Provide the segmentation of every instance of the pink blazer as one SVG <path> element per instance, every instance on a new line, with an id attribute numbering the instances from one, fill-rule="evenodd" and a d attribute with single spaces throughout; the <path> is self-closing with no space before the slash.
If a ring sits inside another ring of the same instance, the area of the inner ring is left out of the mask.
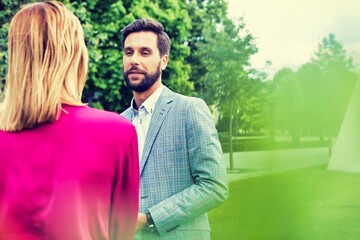
<path id="1" fill-rule="evenodd" d="M 111 239 L 132 239 L 135 229 L 138 209 L 139 181 L 139 166 L 136 130 L 130 122 L 118 114 L 85 107 L 77 107 L 64 105 L 60 119 L 53 123 L 42 125 L 36 128 L 15 133 L 0 131 L 0 240 L 6 240 L 14 239 L 19 240 L 37 239 L 66 240 Z"/>

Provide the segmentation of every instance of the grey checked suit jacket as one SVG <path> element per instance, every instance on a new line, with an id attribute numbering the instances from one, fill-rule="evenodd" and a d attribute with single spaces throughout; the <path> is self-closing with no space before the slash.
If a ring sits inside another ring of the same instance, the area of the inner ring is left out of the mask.
<path id="1" fill-rule="evenodd" d="M 139 212 L 150 212 L 159 233 L 149 233 L 144 230 L 136 234 L 135 239 L 210 239 L 210 230 L 207 212 L 222 203 L 228 197 L 228 186 L 225 162 L 215 127 L 208 108 L 204 101 L 198 98 L 189 97 L 174 93 L 165 86 L 155 107 L 146 138 L 140 165 L 140 197 Z M 121 114 L 132 121 L 134 115 L 133 110 L 129 108 Z"/>

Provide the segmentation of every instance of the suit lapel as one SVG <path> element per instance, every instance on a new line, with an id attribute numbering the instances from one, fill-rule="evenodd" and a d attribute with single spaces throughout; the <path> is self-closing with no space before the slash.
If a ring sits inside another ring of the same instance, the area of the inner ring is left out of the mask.
<path id="1" fill-rule="evenodd" d="M 165 86 L 156 104 L 155 110 L 151 119 L 145 142 L 140 165 L 140 175 L 146 163 L 151 149 L 154 143 L 161 126 L 167 114 L 171 107 L 171 102 L 173 101 L 174 93 L 170 90 L 167 88 Z"/>

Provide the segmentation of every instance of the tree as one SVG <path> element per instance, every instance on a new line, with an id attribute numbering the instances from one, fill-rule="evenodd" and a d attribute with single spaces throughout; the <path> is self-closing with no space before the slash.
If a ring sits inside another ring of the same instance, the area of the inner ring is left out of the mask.
<path id="1" fill-rule="evenodd" d="M 195 92 L 198 96 L 203 97 L 205 93 L 205 85 L 204 81 L 206 81 L 203 77 L 206 73 L 206 66 L 202 64 L 201 60 L 202 56 L 198 54 L 195 54 L 198 50 L 197 44 L 201 43 L 205 43 L 207 40 L 203 33 L 205 31 L 208 29 L 214 29 L 222 22 L 227 19 L 227 14 L 228 4 L 223 0 L 188 0 L 184 5 L 188 12 L 188 14 L 191 19 L 191 23 L 192 27 L 187 38 L 187 44 L 190 48 L 191 53 L 186 59 L 187 62 L 191 64 L 191 70 L 190 81 L 194 83 Z"/>
<path id="2" fill-rule="evenodd" d="M 325 130 L 327 136 L 332 137 L 337 135 L 341 125 L 356 79 L 355 67 L 354 66 L 351 58 L 347 57 L 346 52 L 341 43 L 337 41 L 334 34 L 330 34 L 322 40 L 312 58 L 311 62 L 319 67 L 322 72 L 324 78 L 324 82 L 322 90 L 324 93 L 324 102 L 321 104 L 324 110 Z"/>
<path id="3" fill-rule="evenodd" d="M 326 87 L 326 83 L 324 78 L 324 74 L 318 65 L 313 63 L 306 63 L 301 66 L 296 73 L 296 77 L 299 82 L 304 101 L 303 109 L 302 110 L 300 116 L 302 116 L 302 126 L 304 134 L 312 136 L 318 136 L 321 142 L 323 140 L 325 129 L 325 120 L 324 116 L 327 114 L 325 106 L 327 101 L 325 91 Z"/>
<path id="4" fill-rule="evenodd" d="M 62 2 L 70 8 L 80 20 L 84 29 L 86 42 L 89 52 L 90 57 L 88 79 L 83 95 L 84 101 L 90 103 L 95 107 L 120 112 L 128 106 L 132 97 L 131 93 L 124 84 L 122 66 L 121 29 L 131 22 L 136 18 L 147 17 L 156 19 L 163 23 L 173 42 L 170 54 L 170 61 L 168 67 L 163 74 L 163 82 L 173 90 L 179 92 L 186 94 L 193 94 L 193 83 L 189 82 L 190 66 L 186 60 L 190 53 L 190 49 L 186 44 L 191 25 L 191 20 L 185 7 L 183 1 L 161 0 L 156 1 L 144 0 L 102 0 L 62 0 Z M 6 0 L 1 2 L 1 7 L 6 10 L 1 12 L 0 21 L 2 24 L 0 46 L 2 51 L 0 55 L 0 66 L 6 66 L 6 39 L 8 24 L 12 15 L 14 15 L 19 6 L 24 3 L 29 1 L 12 1 Z M 5 77 L 4 73 L 6 69 L 1 68 L 1 78 Z"/>
<path id="5" fill-rule="evenodd" d="M 229 117 L 229 133 L 230 155 L 230 168 L 233 169 L 232 141 L 233 127 L 233 120 L 235 115 L 243 104 L 248 97 L 247 90 L 251 84 L 249 77 L 249 62 L 250 56 L 256 53 L 257 49 L 254 44 L 252 35 L 245 31 L 245 26 L 244 22 L 241 18 L 238 22 L 233 22 L 229 20 L 225 21 L 216 28 L 207 29 L 204 33 L 204 37 L 205 41 L 197 43 L 198 51 L 195 53 L 200 60 L 201 64 L 206 67 L 206 74 L 200 78 L 202 82 L 203 80 L 205 92 L 204 96 L 208 103 L 216 105 L 221 115 Z"/>
<path id="6" fill-rule="evenodd" d="M 336 67 L 341 67 L 350 70 L 354 70 L 354 66 L 353 63 L 352 58 L 347 57 L 346 52 L 341 43 L 337 41 L 334 34 L 329 34 L 328 36 L 323 38 L 321 42 L 318 46 L 318 48 L 315 52 L 310 62 L 317 64 L 322 70 L 326 72 L 331 68 L 335 66 Z"/>
<path id="7" fill-rule="evenodd" d="M 300 86 L 297 78 L 294 71 L 288 68 L 282 68 L 274 75 L 273 80 L 273 89 L 275 92 L 275 101 L 276 105 L 272 107 L 277 108 L 277 115 L 276 124 L 280 130 L 286 131 L 290 134 L 292 141 L 296 144 L 299 140 L 299 136 L 302 122 L 300 117 L 303 103 L 303 98 Z"/>
<path id="8" fill-rule="evenodd" d="M 189 49 L 184 43 L 190 26 L 190 20 L 186 11 L 181 10 L 180 3 L 173 1 L 150 1 L 146 0 L 122 1 L 89 1 L 75 1 L 71 4 L 76 8 L 83 7 L 87 10 L 88 17 L 84 16 L 85 22 L 89 22 L 89 45 L 91 45 L 90 58 L 90 67 L 88 83 L 84 93 L 86 98 L 91 100 L 95 106 L 109 110 L 121 112 L 128 106 L 132 97 L 131 93 L 124 84 L 122 66 L 121 29 L 137 18 L 147 17 L 156 19 L 162 23 L 172 39 L 173 43 L 170 55 L 170 61 L 168 67 L 163 74 L 163 82 L 173 90 L 183 93 L 190 93 L 194 90 L 192 84 L 188 81 L 189 77 L 190 67 L 184 60 L 186 56 L 190 53 Z"/>

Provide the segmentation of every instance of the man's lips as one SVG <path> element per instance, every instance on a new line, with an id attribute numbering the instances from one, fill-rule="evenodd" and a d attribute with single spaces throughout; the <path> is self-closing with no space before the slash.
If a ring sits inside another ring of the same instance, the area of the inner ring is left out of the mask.
<path id="1" fill-rule="evenodd" d="M 133 65 L 130 65 L 132 66 L 128 66 L 130 67 L 126 69 L 125 73 L 128 74 L 146 74 L 146 73 L 145 69 L 143 69 L 137 66 Z"/>
<path id="2" fill-rule="evenodd" d="M 138 80 L 144 76 L 145 74 L 144 72 L 136 70 L 131 70 L 133 71 L 130 71 L 126 74 L 133 80 Z"/>
<path id="3" fill-rule="evenodd" d="M 127 74 L 146 74 L 146 70 L 145 72 L 144 70 L 133 67 L 134 68 L 131 68 L 127 70 Z"/>

